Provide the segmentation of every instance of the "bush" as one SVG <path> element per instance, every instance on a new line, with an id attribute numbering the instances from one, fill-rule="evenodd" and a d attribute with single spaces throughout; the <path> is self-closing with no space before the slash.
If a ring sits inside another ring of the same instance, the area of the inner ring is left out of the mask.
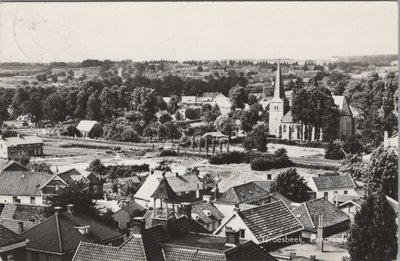
<path id="1" fill-rule="evenodd" d="M 170 156 L 176 156 L 178 155 L 176 151 L 174 150 L 164 150 L 162 151 L 161 151 L 160 155 L 161 157 Z"/>
<path id="2" fill-rule="evenodd" d="M 326 146 L 325 153 L 325 158 L 327 159 L 340 160 L 345 158 L 345 156 L 344 152 L 340 143 L 332 142 L 331 142 Z"/>
<path id="3" fill-rule="evenodd" d="M 254 159 L 251 163 L 251 169 L 254 170 L 263 171 L 272 169 L 276 169 L 290 167 L 294 166 L 294 162 L 290 161 L 286 154 L 285 154 L 278 157 L 270 156 L 272 157 L 258 158 Z"/>
<path id="4" fill-rule="evenodd" d="M 218 153 L 215 155 L 210 157 L 209 162 L 211 164 L 219 165 L 220 164 L 226 164 L 239 163 L 243 163 L 248 162 L 248 153 L 236 151 L 231 151 L 233 152 L 226 152 Z"/>

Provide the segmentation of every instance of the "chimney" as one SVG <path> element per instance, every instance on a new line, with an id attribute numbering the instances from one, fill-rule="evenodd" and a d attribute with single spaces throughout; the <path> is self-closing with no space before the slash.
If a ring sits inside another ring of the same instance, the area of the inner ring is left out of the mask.
<path id="1" fill-rule="evenodd" d="M 18 222 L 18 232 L 19 234 L 23 232 L 24 231 L 23 222 Z"/>
<path id="2" fill-rule="evenodd" d="M 218 183 L 214 189 L 214 200 L 217 200 L 219 196 L 219 190 Z"/>
<path id="3" fill-rule="evenodd" d="M 207 202 L 211 202 L 211 195 L 204 195 L 202 196 L 203 200 L 203 201 Z"/>
<path id="4" fill-rule="evenodd" d="M 17 137 L 20 138 L 21 138 L 21 134 L 17 134 Z"/>
<path id="5" fill-rule="evenodd" d="M 189 219 L 193 218 L 191 217 L 192 207 L 191 203 L 181 203 L 181 205 L 180 209 L 181 213 L 185 215 L 188 219 Z"/>
<path id="6" fill-rule="evenodd" d="M 175 176 L 178 177 L 179 175 L 178 171 L 177 173 L 176 171 Z"/>
<path id="7" fill-rule="evenodd" d="M 224 245 L 228 246 L 233 247 L 239 244 L 239 237 L 240 235 L 239 230 L 235 230 L 230 227 L 226 227 L 225 229 L 226 239 L 226 244 Z"/>
<path id="8" fill-rule="evenodd" d="M 317 239 L 316 237 L 317 243 L 317 250 L 323 252 L 324 245 L 323 224 L 323 215 L 320 215 L 319 218 L 319 223 L 317 229 Z"/>
<path id="9" fill-rule="evenodd" d="M 241 212 L 240 211 L 239 203 L 235 203 L 235 205 L 233 211 L 237 213 Z"/>
<path id="10" fill-rule="evenodd" d="M 67 210 L 70 214 L 74 214 L 74 204 L 71 204 L 67 205 Z"/>
<path id="11" fill-rule="evenodd" d="M 142 235 L 144 233 L 145 229 L 145 218 L 143 217 L 134 217 L 131 222 L 132 226 L 130 229 L 130 235 Z"/>
<path id="12" fill-rule="evenodd" d="M 196 198 L 200 198 L 200 189 L 199 184 L 197 184 L 196 197 Z"/>
<path id="13" fill-rule="evenodd" d="M 55 215 L 59 215 L 61 211 L 62 208 L 58 206 L 56 207 L 54 207 Z"/>

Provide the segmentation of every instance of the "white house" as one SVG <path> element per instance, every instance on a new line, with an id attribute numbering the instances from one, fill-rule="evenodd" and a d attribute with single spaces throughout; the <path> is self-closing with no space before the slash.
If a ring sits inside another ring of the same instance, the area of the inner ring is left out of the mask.
<path id="1" fill-rule="evenodd" d="M 101 137 L 103 133 L 103 130 L 100 124 L 96 121 L 87 120 L 84 120 L 80 121 L 76 128 L 81 132 L 83 138 L 84 137 L 94 138 L 97 137 Z"/>
<path id="2" fill-rule="evenodd" d="M 336 196 L 339 195 L 343 195 L 358 196 L 355 190 L 356 186 L 349 174 L 345 175 L 328 175 L 324 176 L 312 177 L 308 185 L 316 194 L 316 198 L 324 197 L 326 199 L 331 202 L 335 202 Z"/>
<path id="3" fill-rule="evenodd" d="M 19 135 L 16 137 L 9 137 L 5 138 L 0 135 L 0 158 L 4 158 L 7 159 L 16 156 L 26 155 L 29 156 L 43 156 L 43 141 L 40 137 L 36 136 L 25 136 Z"/>

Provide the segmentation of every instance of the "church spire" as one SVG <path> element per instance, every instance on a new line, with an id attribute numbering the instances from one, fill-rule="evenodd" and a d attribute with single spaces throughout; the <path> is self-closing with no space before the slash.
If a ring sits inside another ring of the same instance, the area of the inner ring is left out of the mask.
<path id="1" fill-rule="evenodd" d="M 283 81 L 281 73 L 281 67 L 280 62 L 279 60 L 277 67 L 276 76 L 274 92 L 274 98 L 276 98 L 285 99 L 285 95 Z"/>

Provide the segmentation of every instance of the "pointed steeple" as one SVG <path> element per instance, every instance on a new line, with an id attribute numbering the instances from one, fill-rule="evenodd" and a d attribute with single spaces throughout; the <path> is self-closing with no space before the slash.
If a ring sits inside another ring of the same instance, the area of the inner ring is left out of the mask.
<path id="1" fill-rule="evenodd" d="M 275 85 L 274 92 L 274 96 L 272 97 L 276 98 L 285 99 L 285 95 L 283 81 L 281 73 L 281 67 L 280 62 L 279 60 L 277 67 Z"/>

